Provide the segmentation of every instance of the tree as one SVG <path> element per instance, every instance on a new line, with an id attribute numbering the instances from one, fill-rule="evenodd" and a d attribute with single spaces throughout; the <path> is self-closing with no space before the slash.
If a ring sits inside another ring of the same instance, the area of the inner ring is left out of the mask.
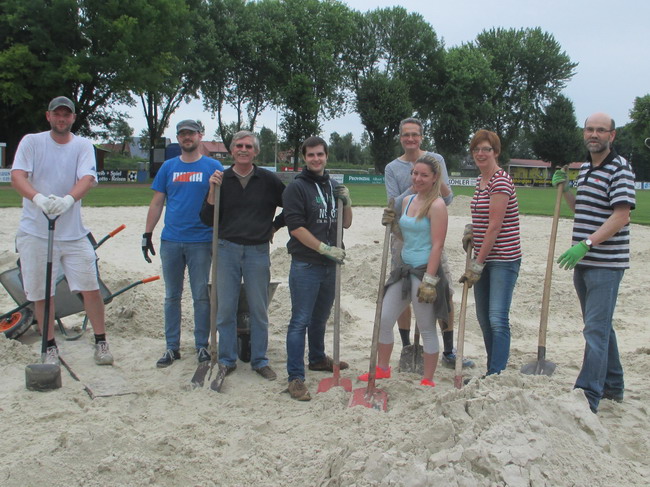
<path id="1" fill-rule="evenodd" d="M 131 141 L 134 131 L 125 118 L 118 118 L 109 126 L 107 135 L 112 143 L 118 143 L 123 144 L 120 151 L 123 155 L 126 150 L 126 145 Z"/>
<path id="2" fill-rule="evenodd" d="M 275 160 L 276 146 L 277 140 L 275 132 L 267 127 L 263 126 L 259 133 L 260 149 L 260 153 L 258 156 L 259 161 L 264 164 L 274 164 Z"/>
<path id="3" fill-rule="evenodd" d="M 492 130 L 499 135 L 502 145 L 502 159 L 506 162 L 509 158 L 509 148 L 520 132 L 536 125 L 538 118 L 542 115 L 544 106 L 554 100 L 573 75 L 576 66 L 551 34 L 544 32 L 539 28 L 513 29 L 493 28 L 478 35 L 474 45 L 485 54 L 497 79 L 496 87 L 489 97 L 488 102 L 492 109 L 485 120 L 478 118 L 473 123 Z"/>
<path id="4" fill-rule="evenodd" d="M 584 151 L 581 134 L 575 116 L 573 104 L 567 97 L 560 95 L 552 103 L 547 106 L 531 138 L 533 151 L 543 160 L 551 163 L 551 167 L 560 167 L 572 162 L 580 160 Z"/>
<path id="5" fill-rule="evenodd" d="M 416 112 L 426 117 L 433 111 L 437 99 L 434 95 L 440 83 L 443 50 L 432 27 L 418 14 L 407 12 L 402 6 L 371 11 L 365 14 L 355 13 L 356 30 L 350 43 L 350 49 L 346 57 L 348 64 L 352 89 L 355 97 L 355 107 L 369 136 L 371 152 L 376 170 L 382 174 L 386 164 L 393 159 L 398 146 L 396 138 L 398 134 L 400 121 Z"/>

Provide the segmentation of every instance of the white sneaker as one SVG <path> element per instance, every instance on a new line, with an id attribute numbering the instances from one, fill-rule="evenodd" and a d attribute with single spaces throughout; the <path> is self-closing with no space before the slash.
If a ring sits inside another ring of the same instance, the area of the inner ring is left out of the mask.
<path id="1" fill-rule="evenodd" d="M 50 346 L 52 347 L 47 347 L 43 363 L 55 365 L 60 366 L 59 352 L 57 346 Z"/>
<path id="2" fill-rule="evenodd" d="M 112 365 L 114 360 L 112 355 L 109 349 L 109 344 L 105 341 L 100 341 L 95 345 L 94 360 L 97 365 Z"/>

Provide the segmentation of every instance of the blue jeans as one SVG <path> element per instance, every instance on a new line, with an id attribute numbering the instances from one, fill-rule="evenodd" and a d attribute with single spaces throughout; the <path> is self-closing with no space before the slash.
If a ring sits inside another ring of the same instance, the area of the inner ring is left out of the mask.
<path id="1" fill-rule="evenodd" d="M 268 365 L 268 360 L 266 356 L 268 343 L 268 290 L 270 279 L 270 267 L 269 244 L 251 245 L 240 245 L 220 238 L 218 245 L 217 270 L 217 295 L 218 299 L 217 326 L 219 333 L 219 363 L 228 366 L 235 366 L 237 359 L 237 320 L 238 304 L 242 279 L 247 298 L 250 317 L 251 365 L 254 370 Z"/>
<path id="2" fill-rule="evenodd" d="M 603 392 L 622 396 L 624 389 L 623 371 L 619 356 L 615 332 L 613 328 L 612 321 L 617 299 L 619 285 L 624 273 L 624 269 L 607 269 L 585 266 L 577 266 L 574 271 L 574 284 L 581 306 L 584 324 L 583 335 L 585 339 L 585 349 L 582 368 L 575 384 L 575 388 L 583 389 L 592 410 L 596 412 Z"/>
<path id="3" fill-rule="evenodd" d="M 194 335 L 196 348 L 208 347 L 210 327 L 210 303 L 208 287 L 211 261 L 211 242 L 198 242 L 186 243 L 161 240 L 160 255 L 165 285 L 165 295 L 164 310 L 166 343 L 167 349 L 176 350 L 180 349 L 181 323 L 181 304 L 186 266 L 188 270 L 194 310 Z"/>
<path id="4" fill-rule="evenodd" d="M 514 261 L 490 261 L 486 263 L 480 279 L 474 286 L 477 318 L 482 331 L 487 355 L 487 375 L 497 374 L 506 368 L 509 356 L 511 336 L 509 322 L 509 313 L 513 292 L 518 276 L 521 259 Z"/>
<path id="5" fill-rule="evenodd" d="M 312 264 L 293 259 L 291 265 L 289 279 L 292 307 L 292 315 L 288 327 L 286 343 L 287 351 L 287 372 L 289 381 L 298 378 L 305 380 L 304 360 L 305 344 L 305 333 L 307 332 L 309 348 L 308 358 L 310 365 L 323 361 L 326 357 L 324 339 L 326 325 L 335 297 L 335 265 Z"/>

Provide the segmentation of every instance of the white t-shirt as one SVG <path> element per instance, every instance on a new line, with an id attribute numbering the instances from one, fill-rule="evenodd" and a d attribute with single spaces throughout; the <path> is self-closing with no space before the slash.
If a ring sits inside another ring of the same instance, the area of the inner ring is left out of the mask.
<path id="1" fill-rule="evenodd" d="M 74 136 L 71 141 L 65 144 L 58 144 L 52 138 L 49 131 L 36 134 L 28 134 L 20 141 L 11 170 L 22 170 L 28 172 L 28 178 L 35 190 L 47 197 L 51 194 L 62 197 L 68 194 L 77 182 L 86 175 L 92 175 L 97 184 L 96 165 L 94 149 L 91 141 L 82 137 Z M 87 235 L 88 231 L 83 225 L 81 219 L 81 201 L 76 201 L 70 210 L 61 215 L 55 222 L 55 240 L 77 240 Z M 29 199 L 23 197 L 23 210 L 19 230 L 27 234 L 43 238 L 48 238 L 48 223 L 42 211 Z"/>

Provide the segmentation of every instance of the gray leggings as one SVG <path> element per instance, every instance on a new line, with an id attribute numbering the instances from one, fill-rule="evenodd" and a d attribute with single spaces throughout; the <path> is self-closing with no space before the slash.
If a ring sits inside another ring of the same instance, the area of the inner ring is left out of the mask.
<path id="1" fill-rule="evenodd" d="M 403 280 L 390 285 L 385 292 L 382 308 L 380 325 L 379 344 L 392 344 L 394 340 L 393 329 L 397 319 L 412 301 L 413 310 L 423 342 L 424 353 L 431 354 L 439 352 L 439 344 L 436 327 L 436 320 L 434 307 L 433 303 L 419 303 L 417 296 L 417 291 L 421 281 L 410 273 L 410 290 L 403 299 L 402 294 Z"/>

